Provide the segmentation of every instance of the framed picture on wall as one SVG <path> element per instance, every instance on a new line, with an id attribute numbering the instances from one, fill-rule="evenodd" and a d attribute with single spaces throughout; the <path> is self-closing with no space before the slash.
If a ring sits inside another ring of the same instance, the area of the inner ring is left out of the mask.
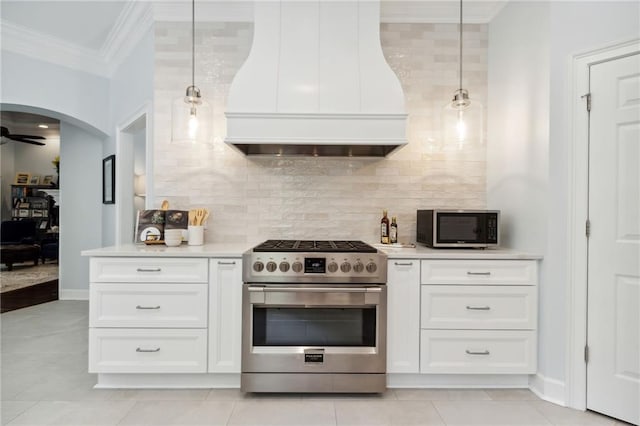
<path id="1" fill-rule="evenodd" d="M 38 185 L 40 182 L 40 176 L 38 175 L 32 175 L 31 177 L 30 175 L 29 184 L 32 185 Z"/>
<path id="2" fill-rule="evenodd" d="M 103 204 L 115 204 L 115 155 L 111 155 L 103 159 Z"/>
<path id="3" fill-rule="evenodd" d="M 53 175 L 45 175 L 43 178 L 42 184 L 45 185 L 49 185 L 53 183 Z"/>
<path id="4" fill-rule="evenodd" d="M 27 185 L 29 182 L 30 178 L 30 174 L 28 173 L 17 173 L 15 177 L 15 182 L 13 182 L 17 185 Z"/>

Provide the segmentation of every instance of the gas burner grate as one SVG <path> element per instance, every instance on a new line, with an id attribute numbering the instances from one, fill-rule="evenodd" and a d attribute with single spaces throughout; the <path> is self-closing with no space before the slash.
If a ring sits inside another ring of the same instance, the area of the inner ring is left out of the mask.
<path id="1" fill-rule="evenodd" d="M 254 252 L 349 252 L 376 253 L 377 249 L 361 241 L 341 240 L 336 241 L 326 240 L 267 240 L 253 249 Z"/>

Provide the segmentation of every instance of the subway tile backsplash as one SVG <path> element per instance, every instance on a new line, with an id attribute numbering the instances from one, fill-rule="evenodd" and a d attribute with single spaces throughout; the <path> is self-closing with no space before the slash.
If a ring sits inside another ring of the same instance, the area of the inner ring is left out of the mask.
<path id="1" fill-rule="evenodd" d="M 252 43 L 253 25 L 246 23 L 198 23 L 196 31 L 196 84 L 214 109 L 214 143 L 212 147 L 170 145 L 171 102 L 182 95 L 191 78 L 191 35 L 189 23 L 155 23 L 154 132 L 154 206 L 167 198 L 172 208 L 183 209 L 206 206 L 211 212 L 205 235 L 206 242 L 244 242 L 253 244 L 269 238 L 336 239 L 360 239 L 377 243 L 382 209 L 389 209 L 389 215 L 398 217 L 400 242 L 415 242 L 415 211 L 420 208 L 486 208 L 485 147 L 455 151 L 443 150 L 440 140 L 440 110 L 451 98 L 458 85 L 458 28 L 456 24 L 381 24 L 381 41 L 385 58 L 400 79 L 405 95 L 408 120 L 407 133 L 409 144 L 388 157 L 380 159 L 247 157 L 222 142 L 226 131 L 224 112 L 228 90 L 234 76 L 248 55 Z M 487 25 L 469 24 L 464 27 L 464 57 L 463 84 L 472 96 L 486 105 L 487 76 Z"/>

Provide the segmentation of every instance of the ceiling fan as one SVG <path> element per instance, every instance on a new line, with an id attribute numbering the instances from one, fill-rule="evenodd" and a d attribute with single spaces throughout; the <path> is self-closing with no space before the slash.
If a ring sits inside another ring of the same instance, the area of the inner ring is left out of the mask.
<path id="1" fill-rule="evenodd" d="M 7 139 L 19 142 L 27 143 L 42 146 L 46 144 L 37 140 L 43 140 L 47 138 L 41 136 L 31 135 L 11 134 L 8 128 L 0 125 L 1 135 L 2 140 L 0 144 L 8 143 Z"/>

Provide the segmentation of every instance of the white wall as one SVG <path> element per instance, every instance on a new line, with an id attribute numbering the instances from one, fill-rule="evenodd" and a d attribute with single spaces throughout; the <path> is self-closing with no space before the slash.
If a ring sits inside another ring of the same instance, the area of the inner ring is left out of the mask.
<path id="1" fill-rule="evenodd" d="M 0 101 L 4 104 L 11 104 L 28 106 L 59 113 L 54 117 L 67 121 L 91 131 L 91 126 L 104 134 L 108 134 L 108 126 L 109 84 L 108 79 L 80 71 L 53 64 L 3 50 L 1 54 L 0 83 L 2 88 Z M 43 115 L 50 115 L 44 111 Z"/>
<path id="2" fill-rule="evenodd" d="M 53 175 L 54 179 L 57 179 L 56 174 L 56 170 L 52 162 L 57 155 L 58 157 L 60 150 L 60 139 L 47 138 L 45 146 L 39 146 L 21 143 L 11 143 L 15 145 L 14 162 L 16 172 L 22 172 L 40 176 L 41 183 L 44 175 Z"/>
<path id="3" fill-rule="evenodd" d="M 115 133 L 117 128 L 130 121 L 132 116 L 145 106 L 153 101 L 154 51 L 154 40 L 153 27 L 131 52 L 129 56 L 120 64 L 110 81 L 110 128 L 113 136 L 104 147 L 103 156 L 114 154 L 116 150 L 115 143 Z M 116 234 L 116 213 L 117 205 L 103 205 L 103 245 L 107 246 L 115 244 Z M 123 188 L 133 188 L 133 172 L 123 176 L 117 176 L 116 179 L 126 179 L 127 181 Z M 120 161 L 134 161 L 130 159 L 116 158 L 116 164 Z M 141 137 L 144 140 L 146 134 Z M 133 230 L 130 235 L 133 237 Z M 151 120 L 151 116 L 146 119 Z M 131 138 L 126 140 L 131 142 Z M 117 187 L 121 186 L 117 183 Z"/>
<path id="4" fill-rule="evenodd" d="M 88 298 L 89 285 L 89 259 L 80 255 L 81 251 L 102 246 L 101 188 L 102 184 L 102 139 L 66 122 L 60 123 L 61 146 L 61 159 L 65 165 L 61 167 L 60 184 L 60 251 L 59 265 L 60 299 Z"/>
<path id="5" fill-rule="evenodd" d="M 629 2 L 601 1 L 597 2 L 551 2 L 550 27 L 551 40 L 550 49 L 550 147 L 549 158 L 550 204 L 553 208 L 553 220 L 549 220 L 548 234 L 549 238 L 545 261 L 546 277 L 554 292 L 544 299 L 544 312 L 547 316 L 548 326 L 548 337 L 545 342 L 549 349 L 546 375 L 564 380 L 564 370 L 565 338 L 564 327 L 557 327 L 565 321 L 565 287 L 568 274 L 568 225 L 566 221 L 568 217 L 568 175 L 567 168 L 569 156 L 568 150 L 570 137 L 569 116 L 570 88 L 569 84 L 570 66 L 572 55 L 597 48 L 620 41 L 640 38 L 640 2 Z"/>
<path id="6" fill-rule="evenodd" d="M 510 246 L 536 251 L 545 255 L 541 271 L 539 335 L 539 373 L 559 391 L 556 395 L 560 400 L 565 376 L 566 322 L 565 314 L 568 254 L 568 151 L 570 132 L 568 112 L 571 55 L 619 41 L 637 38 L 640 34 L 640 5 L 636 2 L 510 2 L 489 24 L 489 123 L 487 168 L 488 184 L 487 200 L 490 207 L 501 208 L 509 215 L 507 241 Z"/>

